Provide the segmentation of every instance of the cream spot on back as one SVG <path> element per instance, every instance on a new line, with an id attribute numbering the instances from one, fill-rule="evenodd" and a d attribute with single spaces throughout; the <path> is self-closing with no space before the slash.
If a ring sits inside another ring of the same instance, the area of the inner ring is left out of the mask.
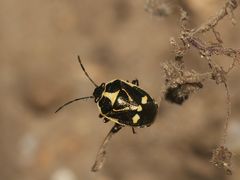
<path id="1" fill-rule="evenodd" d="M 126 105 L 126 103 L 120 96 L 117 101 L 118 103 L 122 105 Z"/>
<path id="2" fill-rule="evenodd" d="M 104 96 L 108 98 L 111 102 L 112 106 L 114 104 L 116 100 L 119 93 L 119 91 L 117 91 L 112 93 L 108 92 L 104 92 L 103 95 Z"/>
<path id="3" fill-rule="evenodd" d="M 135 114 L 132 119 L 134 124 L 136 124 L 140 118 L 141 117 L 137 114 Z"/>
<path id="4" fill-rule="evenodd" d="M 148 99 L 147 95 L 146 97 L 145 95 L 143 98 L 142 96 L 141 102 L 142 104 L 146 104 Z"/>
<path id="5" fill-rule="evenodd" d="M 137 108 L 138 113 L 139 112 L 142 111 L 142 106 L 140 104 Z"/>

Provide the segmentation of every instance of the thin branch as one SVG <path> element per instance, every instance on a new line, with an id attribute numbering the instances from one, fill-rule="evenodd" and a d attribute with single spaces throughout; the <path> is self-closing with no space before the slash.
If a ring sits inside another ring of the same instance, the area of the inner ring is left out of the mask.
<path id="1" fill-rule="evenodd" d="M 100 147 L 98 152 L 96 158 L 94 165 L 93 165 L 91 170 L 94 172 L 95 172 L 99 171 L 102 167 L 106 158 L 106 149 L 111 139 L 113 134 L 115 133 L 111 131 L 110 131 L 105 138 L 101 146 Z"/>
<path id="2" fill-rule="evenodd" d="M 222 139 L 222 143 L 225 144 L 226 144 L 227 134 L 228 129 L 229 125 L 230 118 L 231 114 L 231 99 L 229 89 L 227 83 L 228 82 L 224 82 L 224 84 L 226 92 L 227 108 L 227 115 L 225 121 L 224 130 L 223 134 L 224 132 Z"/>
<path id="3" fill-rule="evenodd" d="M 106 158 L 106 149 L 114 133 L 115 134 L 124 126 L 117 124 L 115 124 L 111 129 L 105 138 L 103 142 L 100 147 L 98 152 L 96 158 L 94 165 L 93 165 L 91 170 L 94 172 L 96 172 L 101 169 L 104 164 L 104 162 Z"/>
<path id="4" fill-rule="evenodd" d="M 219 22 L 220 21 L 226 16 L 230 14 L 232 18 L 232 22 L 233 20 L 233 11 L 237 8 L 238 4 L 236 0 L 227 0 L 223 7 L 220 9 L 214 17 L 209 19 L 209 21 L 202 25 L 191 33 L 195 34 L 200 33 L 204 33 L 208 31 L 209 31 L 216 26 Z"/>

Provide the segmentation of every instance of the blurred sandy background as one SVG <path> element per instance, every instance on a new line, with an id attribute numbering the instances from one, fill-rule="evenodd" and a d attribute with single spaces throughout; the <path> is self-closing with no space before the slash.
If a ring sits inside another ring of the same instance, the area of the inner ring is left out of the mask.
<path id="1" fill-rule="evenodd" d="M 138 78 L 140 82 L 140 86 L 145 89 L 156 99 L 160 99 L 160 93 L 163 83 L 163 74 L 160 68 L 160 63 L 173 57 L 169 43 L 169 37 L 178 37 L 178 12 L 173 13 L 167 18 L 155 18 L 144 11 L 144 0 L 103 0 L 99 1 L 81 0 L 0 0 L 0 84 L 1 88 L 0 119 L 0 180 L 7 180 L 222 180 L 226 179 L 239 180 L 240 176 L 240 161 L 238 156 L 234 158 L 233 176 L 227 177 L 223 171 L 215 168 L 208 162 L 211 157 L 211 151 L 219 142 L 223 128 L 223 123 L 226 111 L 224 88 L 216 85 L 212 82 L 207 83 L 201 91 L 193 96 L 182 107 L 162 101 L 156 123 L 149 128 L 137 129 L 137 135 L 133 135 L 130 128 L 125 128 L 112 140 L 108 149 L 108 156 L 106 164 L 99 173 L 92 173 L 90 170 L 101 142 L 111 127 L 112 123 L 104 124 L 98 117 L 98 109 L 92 101 L 75 103 L 55 115 L 54 112 L 58 106 L 73 98 L 90 95 L 93 91 L 93 86 L 86 78 L 81 70 L 77 61 L 77 55 L 81 55 L 84 64 L 94 80 L 99 83 L 108 81 L 114 78 L 120 78 L 130 80 Z M 236 153 L 240 153 L 240 98 L 239 69 L 235 69 L 229 76 L 229 85 L 232 97 L 232 115 L 228 141 L 230 149 Z M 184 6 L 189 10 L 193 25 L 198 25 L 214 14 L 222 5 L 224 1 L 214 0 L 188 0 L 183 2 Z M 235 13 L 238 23 L 234 28 L 227 17 L 218 27 L 227 46 L 240 48 L 240 15 L 238 7 Z M 207 66 L 204 60 L 200 60 L 197 53 L 187 55 L 189 66 L 203 72 Z M 227 64 L 228 60 L 220 57 L 217 61 Z"/>

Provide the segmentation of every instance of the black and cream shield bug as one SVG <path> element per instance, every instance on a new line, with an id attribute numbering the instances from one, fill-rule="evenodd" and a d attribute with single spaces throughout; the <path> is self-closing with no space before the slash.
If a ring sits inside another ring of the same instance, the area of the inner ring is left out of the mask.
<path id="1" fill-rule="evenodd" d="M 94 91 L 93 96 L 95 97 L 95 101 L 99 109 L 101 116 L 105 118 L 105 120 L 109 120 L 123 126 L 139 127 L 143 127 L 150 126 L 153 122 L 157 112 L 157 105 L 155 102 L 145 91 L 138 87 L 138 81 L 136 80 L 131 83 L 120 79 L 116 79 L 111 81 L 107 83 L 103 83 L 98 87 Z"/>
<path id="2" fill-rule="evenodd" d="M 117 79 L 98 85 L 92 80 L 86 71 L 83 65 L 79 56 L 78 55 L 78 59 L 82 69 L 87 77 L 92 82 L 95 87 L 94 91 L 92 96 L 78 98 L 68 102 L 61 106 L 56 112 L 57 112 L 65 106 L 73 102 L 80 100 L 93 98 L 98 108 L 100 113 L 99 117 L 103 118 L 104 122 L 113 121 L 114 125 L 108 134 L 103 143 L 98 153 L 96 162 L 92 168 L 92 171 L 98 171 L 102 167 L 105 153 L 105 149 L 108 142 L 114 133 L 118 132 L 121 128 L 126 126 L 131 127 L 135 134 L 135 127 L 141 128 L 150 126 L 154 121 L 155 117 L 157 113 L 158 105 L 154 100 L 147 92 L 140 88 L 138 80 L 133 80 L 131 83 L 125 80 Z"/>

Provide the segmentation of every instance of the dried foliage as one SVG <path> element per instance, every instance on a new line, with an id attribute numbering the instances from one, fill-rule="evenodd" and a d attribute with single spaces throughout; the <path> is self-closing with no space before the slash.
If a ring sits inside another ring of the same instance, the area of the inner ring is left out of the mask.
<path id="1" fill-rule="evenodd" d="M 180 61 L 176 61 L 178 62 L 169 62 L 164 64 L 163 67 L 166 76 L 165 80 L 166 90 L 165 95 L 165 99 L 173 103 L 180 104 L 181 104 L 186 100 L 188 99 L 190 94 L 198 90 L 203 87 L 202 81 L 203 82 L 205 78 L 195 71 L 194 70 L 188 71 L 187 72 L 184 68 L 184 64 Z"/>
<path id="2" fill-rule="evenodd" d="M 215 165 L 215 166 L 219 168 L 223 168 L 225 171 L 227 175 L 232 175 L 231 167 L 232 163 L 232 152 L 229 151 L 229 149 L 223 146 L 218 146 L 213 152 L 212 158 L 210 162 Z"/>
<path id="3" fill-rule="evenodd" d="M 189 17 L 186 11 L 181 8 L 180 10 L 181 14 L 180 23 L 181 29 L 178 43 L 174 38 L 169 39 L 175 54 L 175 59 L 164 64 L 163 67 L 165 74 L 165 100 L 181 105 L 184 101 L 188 99 L 191 94 L 202 88 L 205 81 L 207 80 L 211 80 L 215 81 L 217 85 L 223 84 L 226 91 L 227 109 L 225 121 L 224 133 L 220 145 L 213 152 L 213 156 L 211 162 L 218 167 L 225 169 L 228 175 L 232 174 L 230 169 L 232 154 L 225 145 L 229 121 L 231 113 L 231 102 L 230 95 L 227 83 L 227 76 L 235 66 L 239 63 L 240 57 L 240 49 L 236 49 L 225 47 L 220 33 L 216 29 L 216 25 L 227 16 L 230 16 L 233 26 L 235 23 L 233 11 L 239 6 L 236 0 L 227 0 L 221 9 L 216 14 L 216 15 L 198 27 L 189 28 Z M 207 60 L 201 62 L 207 62 L 209 69 L 204 73 L 199 73 L 193 70 L 188 70 L 185 66 L 185 61 L 184 57 L 186 53 L 194 49 L 198 51 L 201 58 Z M 162 5 L 156 2 L 156 1 L 148 1 L 149 12 L 154 15 L 161 16 L 160 10 Z M 226 68 L 215 62 L 212 57 L 224 56 L 231 60 L 232 62 L 230 66 Z M 201 35 L 208 32 L 211 32 L 216 42 L 209 42 L 203 39 Z"/>
<path id="4" fill-rule="evenodd" d="M 165 1 L 153 0 L 147 0 L 145 6 L 145 10 L 150 13 L 150 14 L 154 16 L 158 16 L 162 17 L 163 15 L 163 17 L 168 16 L 172 13 L 173 9 L 174 8 L 170 5 L 169 1 Z"/>

